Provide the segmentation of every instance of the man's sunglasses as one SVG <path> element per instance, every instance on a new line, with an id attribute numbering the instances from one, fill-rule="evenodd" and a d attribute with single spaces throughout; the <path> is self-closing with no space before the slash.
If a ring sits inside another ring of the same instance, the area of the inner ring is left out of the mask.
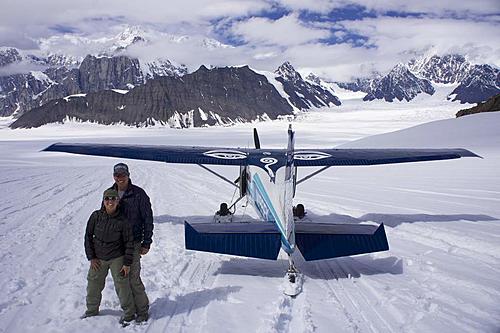
<path id="1" fill-rule="evenodd" d="M 128 175 L 125 173 L 114 173 L 114 177 L 123 178 L 121 177 L 125 177 Z"/>
<path id="2" fill-rule="evenodd" d="M 104 197 L 104 200 L 107 201 L 114 201 L 118 200 L 118 197 Z"/>

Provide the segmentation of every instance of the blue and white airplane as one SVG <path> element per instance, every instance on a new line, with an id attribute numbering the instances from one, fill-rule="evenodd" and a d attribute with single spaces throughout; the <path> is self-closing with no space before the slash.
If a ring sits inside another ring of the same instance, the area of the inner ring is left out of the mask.
<path id="1" fill-rule="evenodd" d="M 286 278 L 293 284 L 301 279 L 291 257 L 298 248 L 306 261 L 332 258 L 388 250 L 389 248 L 383 224 L 377 227 L 372 225 L 316 223 L 312 221 L 305 222 L 295 221 L 293 214 L 293 201 L 297 185 L 332 166 L 361 166 L 450 159 L 479 156 L 465 149 L 294 149 L 294 133 L 290 125 L 288 131 L 288 144 L 286 149 L 261 149 L 257 133 L 254 128 L 255 149 L 233 148 L 148 145 L 92 144 L 75 144 L 55 143 L 44 150 L 79 154 L 155 161 L 168 163 L 197 164 L 229 183 L 239 188 L 240 196 L 236 202 L 246 196 L 263 222 L 195 223 L 185 222 L 185 243 L 186 249 L 265 259 L 277 260 L 280 248 L 288 255 L 289 265 Z M 235 183 L 204 165 L 226 165 L 239 166 L 239 177 Z M 322 167 L 322 168 L 297 181 L 297 167 Z M 288 293 L 293 296 L 300 292 L 302 287 L 298 286 Z"/>

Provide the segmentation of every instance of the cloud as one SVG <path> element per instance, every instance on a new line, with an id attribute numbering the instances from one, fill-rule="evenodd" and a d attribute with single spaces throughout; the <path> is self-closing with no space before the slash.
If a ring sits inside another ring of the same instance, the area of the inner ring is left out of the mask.
<path id="1" fill-rule="evenodd" d="M 161 26 L 166 25 L 181 25 L 187 22 L 190 27 L 196 28 L 201 25 L 206 27 L 211 20 L 228 16 L 235 17 L 253 15 L 270 8 L 270 4 L 264 0 L 186 0 L 174 1 L 152 0 L 138 1 L 102 0 L 69 2 L 64 0 L 48 0 L 44 1 L 34 0 L 19 1 L 15 0 L 4 0 L 0 14 L 0 45 L 8 45 L 13 42 L 8 36 L 16 31 L 33 38 L 47 37 L 55 32 L 48 27 L 61 26 L 79 30 L 80 33 L 91 34 L 107 29 L 104 24 L 99 23 L 99 18 L 121 18 L 122 23 L 126 22 L 132 24 L 149 24 Z"/>
<path id="2" fill-rule="evenodd" d="M 303 22 L 299 20 L 297 14 L 291 14 L 275 20 L 258 17 L 248 19 L 248 20 L 235 23 L 231 30 L 235 34 L 239 36 L 248 43 L 253 44 L 273 45 L 282 46 L 290 46 L 303 44 L 313 42 L 330 37 L 330 31 L 327 29 L 309 27 Z"/>
<path id="3" fill-rule="evenodd" d="M 369 18 L 356 21 L 343 21 L 338 23 L 347 31 L 366 36 L 371 44 L 376 45 L 379 56 L 388 57 L 405 61 L 415 53 L 426 50 L 441 54 L 449 52 L 476 53 L 476 57 L 480 57 L 480 61 L 500 65 L 499 25 L 491 22 L 477 22 L 470 20 L 423 18 L 404 18 L 382 17 L 373 19 Z M 489 51 L 481 56 L 477 50 Z"/>
<path id="4" fill-rule="evenodd" d="M 473 61 L 500 65 L 500 3 L 496 0 L 461 1 L 441 0 L 402 1 L 396 0 L 281 0 L 198 0 L 166 1 L 161 0 L 137 1 L 99 0 L 69 3 L 63 0 L 28 0 L 24 1 L 4 0 L 0 14 L 0 46 L 15 46 L 22 49 L 49 48 L 78 57 L 112 47 L 109 37 L 119 34 L 128 25 L 138 25 L 158 31 L 190 36 L 181 43 L 166 39 L 160 40 L 152 39 L 150 45 L 132 46 L 128 53 L 148 59 L 160 56 L 187 65 L 192 71 L 202 64 L 219 66 L 248 64 L 253 68 L 271 71 L 285 61 L 291 61 L 295 67 L 310 70 L 335 80 L 347 80 L 352 77 L 367 75 L 376 70 L 385 73 L 397 62 L 403 62 L 425 51 L 439 53 L 454 52 L 466 54 Z M 234 47 L 206 49 L 203 37 L 215 38 Z"/>
<path id="5" fill-rule="evenodd" d="M 500 11 L 500 5 L 498 0 L 481 0 L 467 1 L 445 0 L 426 0 L 410 1 L 388 0 L 352 0 L 351 3 L 363 6 L 370 10 L 374 10 L 380 13 L 385 13 L 389 11 L 399 12 L 432 14 L 437 16 L 450 15 L 466 16 L 473 15 L 481 15 L 494 13 Z"/>
<path id="6" fill-rule="evenodd" d="M 43 65 L 32 63 L 28 61 L 23 61 L 15 63 L 9 64 L 5 66 L 0 67 L 0 76 L 5 76 L 19 74 L 25 74 L 30 72 L 31 71 L 42 71 L 46 69 L 48 67 Z"/>

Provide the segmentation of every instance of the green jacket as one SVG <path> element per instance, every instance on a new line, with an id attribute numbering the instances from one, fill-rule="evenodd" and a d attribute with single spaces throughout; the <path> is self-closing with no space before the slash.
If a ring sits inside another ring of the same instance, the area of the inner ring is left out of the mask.
<path id="1" fill-rule="evenodd" d="M 124 265 L 130 266 L 133 260 L 134 244 L 131 226 L 123 215 L 118 209 L 114 215 L 108 215 L 105 208 L 93 212 L 88 220 L 86 229 L 84 242 L 86 255 L 89 260 L 93 259 L 110 260 L 124 255 Z"/>

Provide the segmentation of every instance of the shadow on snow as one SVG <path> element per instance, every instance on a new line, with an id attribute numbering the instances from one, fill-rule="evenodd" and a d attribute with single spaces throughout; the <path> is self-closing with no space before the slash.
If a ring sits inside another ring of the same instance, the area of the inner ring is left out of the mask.
<path id="1" fill-rule="evenodd" d="M 151 318 L 156 319 L 186 313 L 188 314 L 194 310 L 199 308 L 203 308 L 213 301 L 227 301 L 228 295 L 239 291 L 243 287 L 237 286 L 229 286 L 225 287 L 218 287 L 210 289 L 206 289 L 195 291 L 185 294 L 177 295 L 175 299 L 171 299 L 167 296 L 157 299 L 151 304 L 150 309 Z"/>
<path id="2" fill-rule="evenodd" d="M 356 223 L 369 222 L 384 223 L 385 226 L 396 227 L 399 225 L 406 223 L 427 222 L 447 222 L 470 221 L 474 222 L 483 221 L 494 221 L 499 219 L 497 218 L 482 214 L 452 214 L 448 215 L 440 214 L 388 214 L 372 213 L 366 214 L 358 218 L 347 215 L 340 214 L 318 215 L 312 213 L 308 213 L 307 216 L 315 222 L 322 223 Z"/>

